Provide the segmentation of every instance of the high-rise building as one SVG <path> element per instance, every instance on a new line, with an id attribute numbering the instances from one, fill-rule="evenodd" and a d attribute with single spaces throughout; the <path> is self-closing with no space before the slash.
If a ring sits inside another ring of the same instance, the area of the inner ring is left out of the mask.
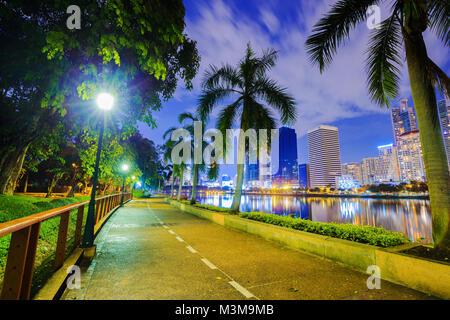
<path id="1" fill-rule="evenodd" d="M 397 144 L 397 154 L 400 177 L 401 181 L 426 181 L 425 167 L 424 167 L 422 151 L 419 133 L 419 131 L 413 131 L 402 134 L 398 137 Z"/>
<path id="2" fill-rule="evenodd" d="M 296 130 L 288 127 L 281 127 L 279 130 L 279 167 L 278 172 L 273 176 L 272 183 L 279 185 L 283 185 L 298 186 L 298 174 L 297 141 L 297 136 L 295 131 Z"/>
<path id="3" fill-rule="evenodd" d="M 259 166 L 259 176 L 261 187 L 266 188 L 268 189 L 272 187 L 272 184 L 271 165 L 270 161 L 265 161 L 268 163 L 260 163 Z M 269 160 L 271 159 L 266 159 Z"/>
<path id="4" fill-rule="evenodd" d="M 187 166 L 183 173 L 183 185 L 187 185 L 191 186 L 192 184 L 192 170 L 191 166 Z"/>
<path id="5" fill-rule="evenodd" d="M 378 146 L 378 150 L 379 156 L 378 155 L 377 182 L 399 182 L 399 170 L 397 158 L 397 152 L 396 147 L 392 144 Z"/>
<path id="6" fill-rule="evenodd" d="M 310 169 L 310 179 L 311 187 L 336 187 L 336 177 L 341 176 L 340 146 L 339 141 L 338 128 L 326 125 L 321 125 L 314 129 L 309 131 L 308 132 L 308 154 Z"/>
<path id="7" fill-rule="evenodd" d="M 233 182 L 232 178 L 227 175 L 228 174 L 224 174 L 222 175 L 221 184 L 222 188 L 226 188 L 231 189 L 233 188 Z"/>
<path id="8" fill-rule="evenodd" d="M 376 157 L 370 157 L 366 158 L 363 158 L 361 162 L 361 185 L 370 185 L 375 183 L 376 181 L 378 162 L 378 158 Z"/>
<path id="9" fill-rule="evenodd" d="M 359 163 L 353 162 L 349 162 L 351 163 L 346 163 L 341 165 L 341 174 L 342 176 L 346 175 L 351 176 L 353 180 L 359 182 L 357 183 L 361 184 L 361 168 Z"/>
<path id="10" fill-rule="evenodd" d="M 391 113 L 391 117 L 393 130 L 394 140 L 394 146 L 398 145 L 397 144 L 398 137 L 404 133 L 418 130 L 416 116 L 414 107 L 408 107 L 408 99 L 405 98 L 400 101 L 400 107 L 392 108 Z"/>
<path id="11" fill-rule="evenodd" d="M 445 149 L 446 147 L 447 161 L 450 169 L 450 99 L 446 94 L 445 99 L 439 101 L 438 104 L 438 110 L 441 127 L 444 143 Z"/>
<path id="12" fill-rule="evenodd" d="M 246 162 L 244 168 L 244 184 L 247 188 L 256 187 L 260 187 L 259 166 L 259 161 L 256 162 L 258 163 L 250 163 L 248 157 L 246 157 Z"/>
<path id="13" fill-rule="evenodd" d="M 300 164 L 299 167 L 299 186 L 302 188 L 309 188 L 310 186 L 310 171 L 309 164 Z"/>

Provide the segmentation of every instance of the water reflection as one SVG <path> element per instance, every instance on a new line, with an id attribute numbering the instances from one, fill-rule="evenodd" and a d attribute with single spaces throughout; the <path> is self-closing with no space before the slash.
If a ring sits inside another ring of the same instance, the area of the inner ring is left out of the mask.
<path id="1" fill-rule="evenodd" d="M 404 233 L 412 240 L 424 239 L 430 242 L 432 238 L 431 210 L 428 200 L 409 200 L 342 198 L 314 198 L 279 196 L 261 196 L 247 195 L 242 197 L 240 210 L 246 212 L 259 211 L 281 215 L 290 215 L 295 217 L 314 221 L 344 223 L 351 223 L 357 225 L 381 226 L 385 229 Z M 227 208 L 231 208 L 233 195 L 203 195 L 198 200 L 202 203 Z"/>

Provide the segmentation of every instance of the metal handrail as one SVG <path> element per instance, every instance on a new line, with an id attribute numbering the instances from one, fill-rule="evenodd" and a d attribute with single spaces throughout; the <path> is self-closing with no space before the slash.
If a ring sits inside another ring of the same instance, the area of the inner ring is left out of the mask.
<path id="1" fill-rule="evenodd" d="M 0 224 L 0 238 L 14 232 L 30 226 L 36 223 L 45 221 L 67 211 L 70 211 L 77 208 L 89 203 L 88 199 L 87 201 L 80 202 L 52 209 L 21 218 L 5 222 Z M 97 198 L 96 197 L 96 202 L 100 200 L 114 196 L 119 196 L 122 194 L 114 194 Z"/>
<path id="2" fill-rule="evenodd" d="M 78 209 L 74 241 L 74 246 L 79 246 L 81 242 L 84 211 L 84 206 L 90 202 L 88 200 L 45 211 L 25 217 L 6 222 L 0 224 L 0 237 L 6 236 L 11 234 L 10 246 L 8 252 L 7 264 L 6 265 L 0 299 L 15 300 L 21 299 L 26 300 L 30 298 L 30 294 L 36 254 L 39 237 L 41 223 L 53 217 L 60 216 L 60 220 L 58 238 L 55 252 L 54 269 L 58 269 L 64 264 L 70 216 L 70 212 L 75 209 Z M 95 199 L 95 224 L 98 225 L 116 208 L 120 206 L 122 194 L 117 194 L 100 197 Z M 132 198 L 131 192 L 124 195 L 124 200 L 128 200 Z"/>

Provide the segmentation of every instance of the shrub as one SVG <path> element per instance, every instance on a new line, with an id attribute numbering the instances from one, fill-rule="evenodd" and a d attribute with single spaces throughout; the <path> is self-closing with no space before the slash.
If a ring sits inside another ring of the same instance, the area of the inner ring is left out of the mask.
<path id="1" fill-rule="evenodd" d="M 194 204 L 195 207 L 197 207 L 213 211 L 221 212 L 225 212 L 227 213 L 231 212 L 231 209 L 227 208 L 225 208 L 209 205 L 198 204 Z"/>
<path id="2" fill-rule="evenodd" d="M 273 214 L 269 214 L 261 212 L 240 212 L 240 217 L 248 219 L 267 223 L 297 230 L 309 232 L 331 237 L 363 243 L 383 247 L 387 247 L 399 245 L 407 242 L 410 240 L 404 235 L 399 233 L 386 230 L 381 227 L 364 226 L 349 224 L 342 224 L 318 222 L 297 218 L 293 218 L 289 216 L 280 216 Z"/>

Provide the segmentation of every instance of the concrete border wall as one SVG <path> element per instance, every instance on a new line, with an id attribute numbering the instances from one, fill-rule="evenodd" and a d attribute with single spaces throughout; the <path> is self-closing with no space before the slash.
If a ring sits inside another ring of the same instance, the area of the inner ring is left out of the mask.
<path id="1" fill-rule="evenodd" d="M 180 210 L 214 222 L 226 227 L 262 237 L 264 239 L 276 242 L 292 249 L 299 250 L 342 264 L 356 270 L 366 273 L 367 267 L 371 265 L 377 265 L 381 271 L 381 278 L 429 294 L 446 299 L 450 299 L 450 264 L 436 262 L 411 256 L 397 252 L 409 247 L 404 245 L 392 248 L 383 248 L 296 230 L 242 218 L 232 215 L 199 208 L 165 198 L 167 203 Z"/>

